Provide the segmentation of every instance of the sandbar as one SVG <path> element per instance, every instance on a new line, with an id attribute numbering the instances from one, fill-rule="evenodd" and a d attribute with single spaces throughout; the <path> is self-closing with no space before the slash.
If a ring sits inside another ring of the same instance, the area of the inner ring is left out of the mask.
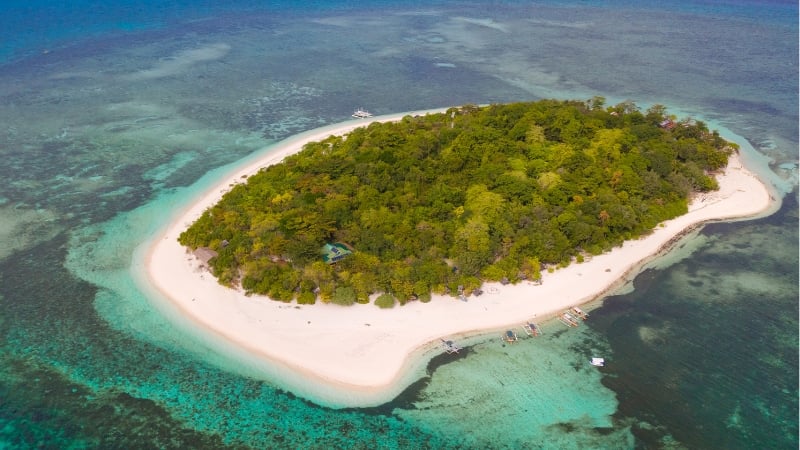
<path id="1" fill-rule="evenodd" d="M 144 281 L 159 292 L 152 301 L 173 309 L 190 322 L 195 329 L 220 343 L 220 348 L 235 348 L 255 359 L 281 367 L 283 380 L 272 380 L 277 386 L 301 393 L 329 406 L 373 406 L 391 400 L 419 376 L 422 365 L 435 354 L 442 353 L 438 346 L 440 338 L 456 339 L 480 333 L 498 332 L 507 327 L 518 328 L 527 319 L 552 317 L 570 307 L 595 300 L 633 276 L 642 265 L 674 244 L 677 238 L 705 222 L 762 216 L 776 210 L 779 202 L 767 186 L 741 163 L 741 158 L 735 153 L 718 178 L 720 190 L 695 196 L 687 214 L 661 224 L 648 235 L 625 243 L 609 252 L 543 275 L 542 284 L 525 282 L 514 285 L 484 284 L 484 295 L 463 301 L 450 297 L 436 296 L 428 303 L 414 302 L 384 310 L 371 304 L 346 307 L 330 304 L 300 305 L 277 302 L 262 296 L 246 296 L 243 291 L 221 286 L 192 253 L 178 243 L 177 237 L 207 209 L 217 203 L 232 184 L 245 182 L 247 176 L 300 150 L 305 143 L 348 132 L 357 127 L 368 125 L 369 121 L 351 120 L 346 122 L 307 132 L 274 145 L 262 158 L 236 170 L 194 202 L 175 213 L 175 218 L 148 246 L 144 267 Z M 374 117 L 370 121 L 396 121 L 405 116 L 444 110 L 431 110 Z"/>

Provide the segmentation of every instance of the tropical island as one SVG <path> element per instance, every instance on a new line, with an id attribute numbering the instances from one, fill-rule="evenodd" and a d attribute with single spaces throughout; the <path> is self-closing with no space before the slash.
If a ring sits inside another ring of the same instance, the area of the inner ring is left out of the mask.
<path id="1" fill-rule="evenodd" d="M 661 223 L 686 213 L 691 197 L 719 188 L 714 175 L 727 165 L 729 156 L 739 148 L 699 121 L 672 117 L 658 104 L 643 112 L 631 101 L 607 107 L 602 96 L 586 101 L 543 101 L 483 106 L 466 105 L 434 114 L 407 116 L 398 121 L 373 123 L 340 135 L 305 144 L 303 150 L 261 170 L 234 186 L 178 237 L 181 245 L 206 252 L 208 266 L 221 284 L 282 301 L 312 304 L 319 300 L 344 305 L 374 302 L 383 308 L 413 300 L 430 301 L 432 295 L 479 295 L 484 282 L 516 283 L 541 280 L 542 273 L 599 255 L 627 241 L 649 233 Z"/>
<path id="2" fill-rule="evenodd" d="M 452 295 L 432 294 L 430 302 L 412 301 L 390 311 L 368 303 L 342 307 L 332 301 L 307 305 L 271 300 L 266 296 L 249 292 L 232 282 L 226 287 L 208 271 L 215 251 L 202 246 L 195 250 L 180 243 L 179 238 L 192 224 L 219 206 L 221 199 L 252 178 L 307 148 L 316 149 L 331 136 L 357 137 L 352 132 L 367 125 L 366 132 L 379 126 L 355 119 L 304 132 L 256 152 L 251 157 L 211 173 L 183 193 L 174 208 L 167 209 L 168 223 L 139 247 L 133 257 L 133 278 L 152 304 L 177 330 L 180 341 L 193 340 L 209 350 L 208 356 L 225 368 L 262 378 L 319 403 L 335 407 L 380 405 L 392 399 L 410 384 L 424 376 L 427 360 L 442 353 L 441 339 L 463 346 L 465 337 L 490 335 L 494 339 L 509 328 L 518 329 L 534 318 L 546 332 L 564 326 L 548 319 L 578 305 L 591 310 L 589 303 L 628 283 L 650 261 L 685 241 L 678 239 L 705 222 L 767 215 L 779 206 L 766 185 L 742 163 L 754 151 L 744 139 L 726 132 L 725 137 L 737 143 L 741 150 L 727 155 L 728 164 L 714 173 L 714 178 L 696 178 L 712 188 L 714 182 L 720 188 L 691 196 L 686 214 L 679 214 L 686 197 L 681 194 L 673 205 L 679 216 L 662 222 L 636 239 L 626 240 L 609 251 L 594 255 L 586 246 L 575 252 L 572 264 L 541 262 L 540 280 L 529 279 L 515 283 L 483 281 L 484 295 L 457 302 Z M 609 121 L 637 122 L 654 135 L 680 136 L 699 124 L 696 141 L 717 138 L 699 123 L 666 117 L 654 129 L 652 125 L 664 109 L 657 108 L 640 113 L 631 102 L 607 109 L 596 98 L 590 105 L 566 102 L 577 110 L 608 117 Z M 376 122 L 396 122 L 405 125 L 428 121 L 423 117 L 443 113 L 440 129 L 446 133 L 450 119 L 457 120 L 462 108 L 397 113 L 370 118 Z M 633 150 L 622 142 L 618 147 L 581 147 L 583 153 L 606 151 L 625 159 Z M 561 212 L 584 205 L 591 195 L 581 194 L 580 206 L 572 193 Z M 339 258 L 331 270 L 337 271 L 361 249 L 351 242 L 354 253 Z M 666 151 L 659 169 L 665 171 L 679 155 Z M 535 166 L 525 179 L 538 185 L 542 173 Z M 487 190 L 501 179 L 502 174 L 484 178 Z M 232 236 L 220 235 L 220 249 L 231 247 Z M 323 259 L 323 246 L 334 242 L 324 242 L 309 260 Z M 554 171 L 561 179 L 560 190 L 571 186 L 564 182 L 565 172 Z M 685 193 L 695 189 L 685 174 Z M 469 224 L 467 206 L 459 219 Z M 453 174 L 451 180 L 465 179 L 462 172 Z M 699 167 L 690 173 L 713 174 Z M 291 267 L 296 261 L 282 261 L 281 267 Z M 640 178 L 647 176 L 644 169 L 636 173 Z M 596 169 L 582 165 L 587 174 Z M 517 221 L 512 227 L 528 229 Z M 624 170 L 618 184 L 627 176 Z M 547 101 L 555 106 L 562 102 Z"/>

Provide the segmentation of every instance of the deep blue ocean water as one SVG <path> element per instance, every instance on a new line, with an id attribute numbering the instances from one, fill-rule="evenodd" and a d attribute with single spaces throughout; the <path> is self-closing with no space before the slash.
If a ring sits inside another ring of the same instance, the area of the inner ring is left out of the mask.
<path id="1" fill-rule="evenodd" d="M 798 448 L 798 4 L 792 1 L 422 1 L 209 2 L 10 1 L 0 4 L 0 276 L 0 448 Z M 155 310 L 131 277 L 132 254 L 164 223 L 169 213 L 214 181 L 216 172 L 291 134 L 347 119 L 361 105 L 379 114 L 463 104 L 514 101 L 549 97 L 587 99 L 599 94 L 613 103 L 631 99 L 642 105 L 661 103 L 739 136 L 746 160 L 785 195 L 781 211 L 760 220 L 706 225 L 633 280 L 634 290 L 597 301 L 586 326 L 570 331 L 557 322 L 545 324 L 543 337 L 503 347 L 494 336 L 474 337 L 462 358 L 434 357 L 425 376 L 392 402 L 371 409 L 331 409 L 280 388 L 279 383 L 187 334 Z M 600 370 L 586 365 L 587 358 L 602 353 L 609 364 Z"/>

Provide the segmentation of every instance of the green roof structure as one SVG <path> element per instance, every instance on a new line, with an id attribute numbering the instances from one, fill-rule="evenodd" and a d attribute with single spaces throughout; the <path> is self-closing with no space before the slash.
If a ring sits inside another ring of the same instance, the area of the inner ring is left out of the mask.
<path id="1" fill-rule="evenodd" d="M 329 264 L 333 264 L 353 253 L 346 245 L 336 242 L 338 243 L 327 243 L 323 246 L 321 250 L 323 261 Z"/>

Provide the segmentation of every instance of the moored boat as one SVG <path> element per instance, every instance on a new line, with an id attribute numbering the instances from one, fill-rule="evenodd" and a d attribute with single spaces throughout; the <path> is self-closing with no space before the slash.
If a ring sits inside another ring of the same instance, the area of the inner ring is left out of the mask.
<path id="1" fill-rule="evenodd" d="M 450 340 L 447 340 L 441 339 L 442 344 L 445 352 L 449 354 L 451 354 L 458 353 L 462 348 Z"/>
<path id="2" fill-rule="evenodd" d="M 373 117 L 373 114 L 361 108 L 358 108 L 352 115 L 352 117 L 357 118 L 368 118 Z"/>
<path id="3" fill-rule="evenodd" d="M 559 316 L 559 320 L 563 323 L 569 327 L 577 327 L 579 324 L 578 320 L 573 316 L 567 312 L 566 312 Z"/>
<path id="4" fill-rule="evenodd" d="M 583 320 L 585 320 L 588 318 L 588 314 L 586 313 L 581 309 L 579 307 L 575 306 L 570 309 L 570 311 L 578 317 Z"/>
<path id="5" fill-rule="evenodd" d="M 538 325 L 531 321 L 528 321 L 530 322 L 526 322 L 523 326 L 523 329 L 528 336 L 538 336 L 541 332 L 540 327 L 539 329 Z"/>
<path id="6" fill-rule="evenodd" d="M 516 342 L 518 339 L 517 334 L 512 330 L 507 330 L 503 335 L 503 337 L 502 337 L 505 342 L 512 343 Z"/>

